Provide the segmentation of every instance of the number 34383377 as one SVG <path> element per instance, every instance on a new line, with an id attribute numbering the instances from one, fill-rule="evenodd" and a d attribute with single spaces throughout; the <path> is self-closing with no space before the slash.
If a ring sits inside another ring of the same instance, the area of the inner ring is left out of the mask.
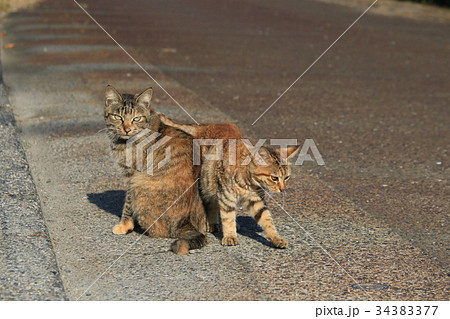
<path id="1" fill-rule="evenodd" d="M 378 305 L 376 308 L 376 315 L 399 316 L 397 315 L 406 316 L 434 316 L 439 306 L 387 306 L 383 307 Z"/>

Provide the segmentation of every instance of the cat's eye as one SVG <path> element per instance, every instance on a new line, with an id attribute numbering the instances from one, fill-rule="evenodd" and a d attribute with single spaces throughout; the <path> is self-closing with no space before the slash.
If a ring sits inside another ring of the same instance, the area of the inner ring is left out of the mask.
<path id="1" fill-rule="evenodd" d="M 284 180 L 286 181 L 290 179 L 290 176 L 286 176 Z"/>
<path id="2" fill-rule="evenodd" d="M 120 115 L 114 114 L 116 115 L 113 115 L 114 120 L 122 120 L 122 117 Z"/>
<path id="3" fill-rule="evenodd" d="M 272 181 L 277 182 L 279 181 L 279 177 L 277 176 L 272 175 L 271 177 Z"/>
<path id="4" fill-rule="evenodd" d="M 141 121 L 142 117 L 140 116 L 136 116 L 138 117 L 134 117 L 133 120 L 135 122 L 137 122 Z"/>

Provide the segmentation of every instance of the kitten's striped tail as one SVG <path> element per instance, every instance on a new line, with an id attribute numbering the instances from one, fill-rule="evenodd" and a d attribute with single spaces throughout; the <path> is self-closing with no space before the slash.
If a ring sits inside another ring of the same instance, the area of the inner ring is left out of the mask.
<path id="1" fill-rule="evenodd" d="M 195 137 L 197 132 L 197 129 L 198 125 L 194 124 L 183 124 L 174 122 L 174 121 L 165 115 L 157 111 L 155 111 L 156 113 L 164 124 L 174 127 L 183 131 Z"/>
<path id="2" fill-rule="evenodd" d="M 199 232 L 195 230 L 190 230 L 180 234 L 180 238 L 175 241 L 172 245 L 171 248 L 173 252 L 180 255 L 184 255 L 188 254 L 189 250 L 202 248 L 206 244 L 207 240 L 206 235 Z"/>

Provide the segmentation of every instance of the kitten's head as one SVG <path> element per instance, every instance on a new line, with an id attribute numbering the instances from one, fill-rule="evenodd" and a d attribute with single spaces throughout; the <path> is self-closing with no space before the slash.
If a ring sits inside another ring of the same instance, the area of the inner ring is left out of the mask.
<path id="1" fill-rule="evenodd" d="M 293 146 L 282 149 L 275 149 L 263 146 L 259 149 L 258 153 L 261 157 L 253 157 L 251 170 L 253 181 L 256 185 L 268 191 L 277 193 L 278 192 L 282 192 L 286 189 L 288 180 L 290 179 L 291 169 L 289 161 L 293 158 L 300 148 L 300 146 Z"/>
<path id="2" fill-rule="evenodd" d="M 152 95 L 152 88 L 148 88 L 141 93 L 136 95 L 126 94 L 120 94 L 116 89 L 109 85 L 107 85 L 105 93 L 105 104 L 104 113 L 106 125 L 108 129 L 108 134 L 113 141 L 126 140 L 142 131 L 143 129 L 148 128 L 152 121 L 156 116 L 155 111 L 150 108 L 150 104 Z"/>

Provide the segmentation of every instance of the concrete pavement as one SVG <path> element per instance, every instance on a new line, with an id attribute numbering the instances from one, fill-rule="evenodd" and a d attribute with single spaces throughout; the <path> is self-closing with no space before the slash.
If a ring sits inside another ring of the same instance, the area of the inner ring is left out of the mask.
<path id="1" fill-rule="evenodd" d="M 0 65 L 0 143 L 1 147 L 0 166 L 1 173 L 0 180 L 0 219 L 1 223 L 0 234 L 0 300 L 65 300 L 65 295 L 50 237 L 42 215 L 40 201 L 32 178 L 24 151 L 18 139 L 17 127 L 1 76 L 1 62 Z"/>
<path id="2" fill-rule="evenodd" d="M 42 211 L 58 264 L 58 269 L 67 297 L 72 300 L 333 300 L 448 300 L 448 275 L 444 266 L 432 260 L 420 243 L 412 242 L 387 219 L 380 218 L 374 207 L 361 204 L 365 197 L 357 192 L 367 189 L 376 189 L 372 179 L 357 180 L 361 175 L 347 173 L 368 168 L 360 165 L 361 157 L 354 138 L 362 135 L 357 125 L 347 127 L 347 133 L 336 132 L 339 122 L 361 123 L 361 118 L 351 118 L 354 97 L 340 93 L 338 103 L 343 105 L 350 118 L 343 118 L 329 106 L 313 107 L 324 93 L 320 88 L 321 83 L 331 90 L 324 96 L 335 100 L 337 92 L 345 92 L 346 82 L 335 81 L 333 89 L 329 85 L 329 61 L 324 62 L 326 67 L 306 90 L 299 89 L 275 110 L 254 127 L 248 125 L 299 72 L 289 69 L 296 61 L 288 53 L 300 49 L 291 43 L 294 35 L 305 47 L 304 62 L 309 61 L 338 33 L 323 21 L 333 21 L 342 26 L 348 25 L 355 13 L 336 6 L 306 2 L 309 7 L 298 7 L 291 1 L 282 2 L 285 7 L 273 8 L 269 2 L 241 2 L 235 6 L 218 7 L 202 2 L 183 4 L 173 1 L 161 3 L 108 1 L 85 2 L 84 6 L 199 122 L 235 121 L 252 137 L 289 138 L 314 137 L 323 153 L 328 169 L 310 165 L 298 170 L 285 197 L 273 197 L 293 218 L 286 215 L 274 201 L 269 200 L 279 231 L 290 243 L 288 250 L 274 250 L 267 242 L 251 219 L 241 215 L 240 246 L 222 247 L 218 238 L 209 234 L 209 245 L 185 257 L 176 256 L 168 252 L 171 240 L 142 237 L 137 233 L 121 236 L 112 235 L 111 228 L 119 219 L 124 193 L 120 174 L 109 156 L 107 139 L 100 130 L 104 127 L 102 113 L 104 88 L 107 83 L 134 93 L 152 85 L 155 89 L 155 108 L 179 120 L 190 121 L 189 117 L 168 97 L 71 1 L 46 1 L 34 11 L 11 14 L 3 22 L 6 44 L 14 44 L 4 48 L 4 73 L 14 111 L 21 131 L 20 135 L 42 205 Z M 292 24 L 300 21 L 317 31 L 292 34 Z M 339 55 L 344 67 L 350 67 L 356 54 Z M 271 34 L 282 41 L 272 51 L 267 43 Z M 431 235 L 445 248 L 446 231 Z M 371 70 L 362 70 L 357 76 L 370 84 Z M 365 86 L 357 86 L 360 97 L 358 105 L 367 100 Z M 308 46 L 308 38 L 325 35 L 322 43 Z M 370 16 L 375 25 L 386 25 L 385 19 Z M 431 198 L 444 199 L 445 189 L 433 194 Z M 442 123 L 434 117 L 428 120 L 439 130 Z M 439 178 L 439 172 L 427 171 L 426 165 L 421 167 L 434 178 Z M 367 285 L 374 290 L 360 290 L 355 282 Z M 301 110 L 296 105 L 300 93 L 304 94 Z M 350 148 L 343 151 L 332 145 L 344 143 Z M 388 208 L 409 209 L 408 202 Z M 402 218 L 398 228 L 409 228 Z M 366 34 L 361 31 L 355 38 L 362 39 Z M 304 14 L 310 17 L 308 21 L 300 19 Z M 61 297 L 59 290 L 51 296 Z M 272 28 L 260 29 L 265 23 Z"/>

